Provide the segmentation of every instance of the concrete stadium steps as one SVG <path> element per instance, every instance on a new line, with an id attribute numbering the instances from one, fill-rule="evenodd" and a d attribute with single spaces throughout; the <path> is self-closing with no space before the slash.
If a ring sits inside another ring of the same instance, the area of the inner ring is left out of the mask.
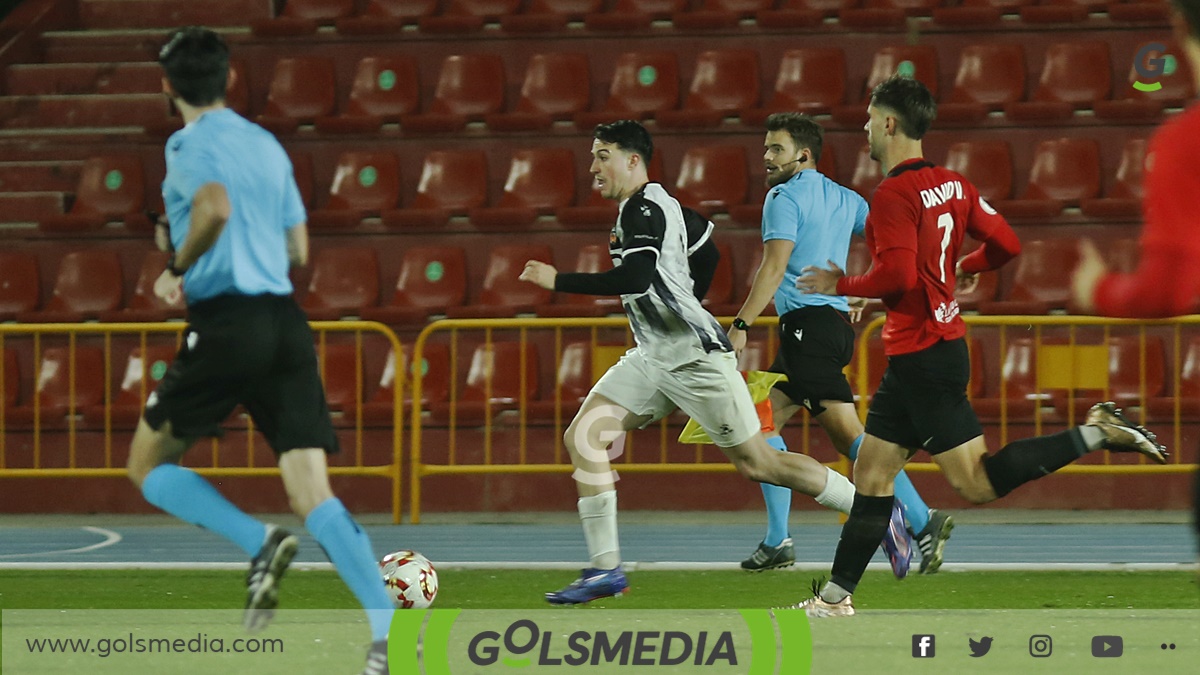
<path id="1" fill-rule="evenodd" d="M 37 64 L 12 65 L 6 69 L 4 93 L 11 96 L 48 95 L 99 95 L 145 93 L 157 93 L 161 91 L 162 69 L 156 63 L 139 62 L 135 63 Z"/>
<path id="2" fill-rule="evenodd" d="M 44 217 L 63 214 L 67 195 L 63 192 L 31 191 L 29 192 L 0 192 L 0 220 L 6 223 L 35 223 Z"/>
<path id="3" fill-rule="evenodd" d="M 186 25 L 235 26 L 247 25 L 254 20 L 268 18 L 272 15 L 272 0 L 79 0 L 79 19 L 82 26 L 91 29 L 174 27 Z"/>
<path id="4" fill-rule="evenodd" d="M 80 95 L 8 96 L 0 97 L 0 128 L 15 129 L 75 127 L 143 127 L 164 121 L 169 115 L 170 104 L 162 94 L 115 94 L 111 95 Z"/>
<path id="5" fill-rule="evenodd" d="M 0 162 L 0 192 L 8 193 L 17 192 L 36 192 L 53 191 L 68 192 L 75 189 L 82 165 L 81 161 L 67 160 L 69 161 L 10 161 Z"/>

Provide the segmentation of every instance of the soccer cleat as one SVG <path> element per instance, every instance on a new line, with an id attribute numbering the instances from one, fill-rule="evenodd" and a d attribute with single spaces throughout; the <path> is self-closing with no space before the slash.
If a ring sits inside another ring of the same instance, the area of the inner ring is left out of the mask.
<path id="1" fill-rule="evenodd" d="M 758 572 L 789 567 L 795 564 L 795 558 L 793 541 L 790 537 L 785 539 L 777 546 L 771 547 L 762 542 L 750 557 L 742 561 L 740 565 L 742 569 L 751 572 Z"/>
<path id="2" fill-rule="evenodd" d="M 247 599 L 243 622 L 245 629 L 253 633 L 261 630 L 267 626 L 274 616 L 274 610 L 278 603 L 278 586 L 288 566 L 297 553 L 300 540 L 285 529 L 269 524 L 266 540 L 259 552 L 252 561 L 247 577 Z"/>
<path id="3" fill-rule="evenodd" d="M 821 583 L 814 578 L 812 586 L 813 597 L 785 609 L 804 610 L 807 616 L 811 618 L 829 618 L 853 616 L 855 612 L 852 602 L 852 596 L 848 595 L 839 602 L 831 603 L 824 600 L 820 594 Z"/>
<path id="4" fill-rule="evenodd" d="M 894 576 L 898 579 L 904 579 L 909 571 L 912 555 L 912 538 L 904 523 L 904 518 L 898 499 L 894 503 L 888 528 L 882 541 L 882 545 L 890 563 Z"/>
<path id="5" fill-rule="evenodd" d="M 621 568 L 618 567 L 610 570 L 604 570 L 589 568 L 582 570 L 580 577 L 565 588 L 558 591 L 545 593 L 545 599 L 550 603 L 556 605 L 577 605 L 608 597 L 618 597 L 629 591 L 629 584 Z"/>
<path id="6" fill-rule="evenodd" d="M 380 640 L 372 643 L 367 656 L 366 666 L 360 675 L 389 675 L 387 648 L 387 640 Z"/>
<path id="7" fill-rule="evenodd" d="M 921 553 L 921 560 L 919 570 L 920 574 L 935 574 L 943 563 L 944 548 L 954 526 L 954 522 L 951 516 L 935 509 L 931 509 L 929 513 L 929 520 L 923 530 L 914 536 Z"/>
<path id="8" fill-rule="evenodd" d="M 1160 464 L 1166 464 L 1168 454 L 1165 446 L 1158 443 L 1156 435 L 1139 425 L 1135 424 L 1124 416 L 1114 403 L 1110 402 L 1096 403 L 1090 408 L 1086 417 L 1085 424 L 1097 427 L 1105 436 L 1103 447 L 1108 450 L 1116 452 L 1138 452 Z"/>

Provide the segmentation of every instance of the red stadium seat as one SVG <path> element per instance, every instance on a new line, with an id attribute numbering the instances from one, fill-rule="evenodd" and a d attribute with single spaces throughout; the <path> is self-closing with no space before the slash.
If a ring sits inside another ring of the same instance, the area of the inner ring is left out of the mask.
<path id="1" fill-rule="evenodd" d="M 627 32 L 646 28 L 655 20 L 668 20 L 685 8 L 688 0 L 616 0 L 615 4 L 606 12 L 588 14 L 585 18 L 585 25 L 588 30 Z"/>
<path id="2" fill-rule="evenodd" d="M 88 407 L 103 403 L 105 370 L 103 352 L 99 347 L 75 347 L 73 362 L 70 348 L 64 347 L 51 347 L 43 349 L 36 373 L 36 384 L 35 400 L 28 403 L 10 408 L 6 411 L 6 425 L 24 428 L 32 426 L 35 421 L 35 408 L 40 427 L 61 425 L 68 414 L 80 415 Z"/>
<path id="3" fill-rule="evenodd" d="M 300 124 L 312 123 L 318 118 L 330 116 L 334 112 L 336 87 L 333 62 L 329 58 L 317 57 L 294 57 L 280 59 L 275 65 L 264 113 L 257 118 L 258 123 L 276 134 L 294 133 Z"/>
<path id="4" fill-rule="evenodd" d="M 501 28 L 506 31 L 520 33 L 539 33 L 563 30 L 569 21 L 584 21 L 588 15 L 599 12 L 605 4 L 604 0 L 531 0 L 521 14 L 504 16 L 500 17 Z"/>
<path id="5" fill-rule="evenodd" d="M 367 247 L 338 247 L 317 250 L 313 260 L 313 274 L 302 304 L 310 320 L 333 320 L 352 315 L 360 315 L 363 309 L 377 304 L 379 296 L 379 278 L 378 263 L 375 249 Z"/>
<path id="6" fill-rule="evenodd" d="M 527 261 L 532 260 L 553 264 L 553 256 L 549 246 L 533 244 L 498 246 L 491 251 L 481 294 L 468 306 L 447 308 L 447 317 L 452 318 L 473 318 L 513 316 L 519 313 L 531 312 L 538 306 L 548 304 L 552 292 L 518 279 Z"/>
<path id="7" fill-rule="evenodd" d="M 451 216 L 465 216 L 471 209 L 483 206 L 487 202 L 488 186 L 488 166 L 486 154 L 480 150 L 431 151 L 425 158 L 415 198 L 408 208 L 384 212 L 381 217 L 387 227 L 435 229 L 444 225 Z"/>
<path id="8" fill-rule="evenodd" d="M 1016 121 L 1025 121 L 1069 118 L 1076 109 L 1091 109 L 1095 102 L 1109 99 L 1112 90 L 1110 54 L 1108 44 L 1097 39 L 1052 44 L 1047 49 L 1039 81 L 1027 102 L 1012 102 L 1005 106 L 1006 116 Z"/>
<path id="9" fill-rule="evenodd" d="M 453 415 L 456 426 L 479 426 L 486 422 L 489 406 L 494 414 L 504 410 L 512 410 L 538 399 L 539 381 L 539 359 L 537 345 L 527 342 L 522 349 L 521 343 L 501 341 L 478 346 L 472 355 L 465 385 L 458 400 L 431 404 L 434 422 L 448 423 Z"/>
<path id="10" fill-rule="evenodd" d="M 663 110 L 656 114 L 656 121 L 667 128 L 683 128 L 710 127 L 719 125 L 724 117 L 736 116 L 743 110 L 757 108 L 760 98 L 759 85 L 760 79 L 758 52 L 750 49 L 703 50 L 697 57 L 693 80 L 681 110 Z"/>
<path id="11" fill-rule="evenodd" d="M 552 215 L 555 209 L 569 206 L 574 203 L 575 189 L 575 155 L 569 148 L 538 148 L 514 151 L 503 193 L 495 207 L 471 209 L 468 214 L 471 222 L 480 227 L 495 228 L 518 228 L 530 225 L 541 215 Z"/>
<path id="12" fill-rule="evenodd" d="M 0 391 L 3 395 L 3 399 L 0 403 L 0 408 L 5 412 L 19 404 L 20 382 L 20 371 L 16 351 L 6 346 L 3 350 L 2 360 L 0 366 L 3 370 L 3 374 L 0 378 Z"/>
<path id="13" fill-rule="evenodd" d="M 109 428 L 132 428 L 136 426 L 147 398 L 155 389 L 176 357 L 178 349 L 173 340 L 168 344 L 147 345 L 144 355 L 141 346 L 134 347 L 127 357 L 119 391 L 115 393 L 107 419 L 103 398 L 97 403 L 83 408 L 84 420 L 89 426 L 100 428 L 108 424 Z"/>
<path id="14" fill-rule="evenodd" d="M 1130 138 L 1125 144 L 1114 180 L 1103 199 L 1081 199 L 1080 208 L 1084 215 L 1094 218 L 1137 220 L 1141 214 L 1141 205 L 1143 194 L 1143 179 L 1146 160 L 1147 142 L 1145 138 Z"/>
<path id="15" fill-rule="evenodd" d="M 364 402 L 363 386 L 365 382 L 353 344 L 328 343 L 322 348 L 319 343 L 316 348 L 327 403 L 331 411 L 343 413 L 344 417 L 340 421 L 344 424 L 353 424 L 357 408 Z"/>
<path id="16" fill-rule="evenodd" d="M 101 313 L 114 310 L 121 306 L 123 295 L 123 277 L 120 260 L 115 251 L 103 249 L 90 249 L 66 254 L 60 262 L 52 296 L 41 311 L 21 312 L 17 314 L 17 321 L 31 323 L 72 323 L 95 318 Z"/>
<path id="17" fill-rule="evenodd" d="M 1098 101 L 1095 105 L 1095 114 L 1100 119 L 1117 121 L 1130 120 L 1156 122 L 1161 115 L 1164 107 L 1182 107 L 1194 98 L 1196 91 L 1194 79 L 1187 59 L 1176 44 L 1168 44 L 1163 52 L 1149 49 L 1153 42 L 1139 45 L 1134 57 L 1141 56 L 1141 63 L 1131 64 L 1127 82 L 1120 86 L 1113 101 Z M 1138 67 L 1161 70 L 1161 74 L 1151 79 L 1138 73 Z M 1175 66 L 1171 73 L 1166 73 L 1168 57 Z"/>
<path id="18" fill-rule="evenodd" d="M 717 247 L 720 254 L 719 260 L 708 290 L 701 304 L 715 316 L 733 316 L 739 310 L 744 298 L 734 298 L 734 277 L 732 247 L 726 243 L 718 243 Z"/>
<path id="19" fill-rule="evenodd" d="M 523 0 L 448 0 L 441 15 L 422 17 L 417 21 L 421 32 L 438 33 L 458 33 L 475 31 L 481 29 L 485 23 L 495 23 L 503 16 L 516 14 Z"/>
<path id="20" fill-rule="evenodd" d="M 462 248 L 455 246 L 427 246 L 407 248 L 404 252 L 394 293 L 386 305 L 382 307 L 364 309 L 361 316 L 365 320 L 378 321 L 391 325 L 411 323 L 423 323 L 429 314 L 441 314 L 446 312 L 448 307 L 462 306 L 466 298 L 467 280 L 465 254 Z"/>
<path id="21" fill-rule="evenodd" d="M 591 342 L 572 342 L 564 346 L 558 366 L 557 375 L 557 385 L 561 402 L 557 412 L 559 421 L 565 425 L 577 411 L 580 404 L 591 390 L 593 383 L 592 346 Z M 552 391 L 547 393 L 545 400 L 530 402 L 527 415 L 530 421 L 547 423 L 555 421 L 556 415 L 554 395 Z"/>
<path id="22" fill-rule="evenodd" d="M 486 124 L 491 129 L 499 131 L 524 131 L 549 129 L 555 120 L 570 120 L 576 113 L 586 110 L 590 103 L 589 61 L 585 53 L 544 53 L 533 55 L 530 60 L 515 111 L 508 113 L 498 113 L 486 116 Z"/>
<path id="23" fill-rule="evenodd" d="M 850 8 L 859 4 L 857 0 L 782 0 L 777 9 L 765 9 L 756 13 L 755 20 L 758 25 L 765 28 L 782 29 L 799 29 L 810 28 L 820 24 L 826 18 L 834 18 L 842 8 Z"/>
<path id="24" fill-rule="evenodd" d="M 309 225 L 315 228 L 353 228 L 365 217 L 378 216 L 381 212 L 393 210 L 399 201 L 400 183 L 399 164 L 394 152 L 384 151 L 380 152 L 345 152 L 340 155 L 330 189 L 330 197 L 324 208 L 309 213 Z"/>
<path id="25" fill-rule="evenodd" d="M 575 125 L 589 132 L 596 124 L 609 122 L 625 118 L 641 119 L 652 117 L 661 111 L 675 109 L 679 104 L 680 95 L 678 61 L 674 52 L 664 51 L 660 52 L 627 52 L 618 56 L 609 90 L 609 96 L 600 111 L 578 113 L 575 117 Z"/>
<path id="26" fill-rule="evenodd" d="M 760 124 L 769 113 L 794 111 L 816 114 L 826 114 L 844 102 L 846 71 L 845 55 L 841 47 L 793 49 L 786 51 L 781 60 L 772 96 L 763 109 L 742 114 L 741 120 L 747 124 Z"/>
<path id="27" fill-rule="evenodd" d="M 30 254 L 18 252 L 0 252 L 0 322 L 14 320 L 18 314 L 35 311 L 40 302 L 40 274 L 37 258 Z"/>
<path id="28" fill-rule="evenodd" d="M 537 314 L 541 317 L 597 317 L 622 311 L 619 299 L 611 296 L 600 296 L 570 293 L 557 293 L 556 303 L 544 305 L 537 308 Z M 612 261 L 607 244 L 587 244 L 579 249 L 573 271 L 577 273 L 599 273 L 612 269 Z"/>
<path id="29" fill-rule="evenodd" d="M 858 126 L 864 124 L 867 120 L 866 108 L 871 92 L 877 85 L 895 74 L 908 75 L 924 83 L 936 99 L 938 95 L 938 58 L 936 49 L 929 45 L 883 47 L 875 52 L 859 103 L 839 107 L 834 110 L 834 117 L 840 123 Z"/>
<path id="30" fill-rule="evenodd" d="M 416 61 L 410 57 L 382 57 L 370 56 L 359 61 L 348 101 L 341 116 L 318 118 L 315 123 L 317 130 L 323 133 L 368 133 L 378 131 L 383 124 L 399 122 L 401 116 L 416 112 L 419 105 L 420 96 Z"/>
<path id="31" fill-rule="evenodd" d="M 1108 390 L 1095 392 L 1103 395 L 1103 400 L 1112 400 L 1125 409 L 1146 407 L 1152 399 L 1161 398 L 1166 390 L 1165 353 L 1162 338 L 1150 334 L 1145 337 L 1145 360 L 1141 358 L 1142 338 L 1136 335 L 1114 335 L 1108 339 Z M 1074 420 L 1079 421 L 1085 418 L 1088 408 L 1097 401 L 1092 397 L 1080 394 L 1088 390 L 1077 390 L 1074 406 Z M 1055 407 L 1061 416 L 1068 417 L 1069 405 L 1067 398 L 1061 398 L 1055 401 Z M 1138 419 L 1137 413 L 1129 413 L 1132 419 Z"/>
<path id="32" fill-rule="evenodd" d="M 1002 385 L 986 397 L 978 396 L 972 398 L 972 406 L 981 419 L 992 420 L 1001 418 L 1002 411 L 1010 419 L 1026 419 L 1032 416 L 1039 403 L 1051 401 L 1054 395 L 1053 391 L 1037 387 L 1037 350 L 1034 338 L 1018 338 L 1008 342 L 1001 373 Z"/>
<path id="33" fill-rule="evenodd" d="M 1055 140 L 1042 141 L 1036 148 L 1028 186 L 1019 199 L 998 202 L 995 206 L 1004 216 L 1012 218 L 1051 218 L 1060 214 L 1064 206 L 1078 206 L 1082 200 L 1094 198 L 1100 194 L 1101 173 L 1099 144 L 1094 139 L 1062 138 Z"/>
<path id="34" fill-rule="evenodd" d="M 719 212 L 728 212 L 729 207 L 745 203 L 749 186 L 745 148 L 741 145 L 709 145 L 689 148 L 684 155 L 675 185 L 674 194 L 683 205 L 693 208 L 707 217 Z"/>
<path id="35" fill-rule="evenodd" d="M 870 147 L 863 145 L 857 156 L 854 172 L 849 186 L 869 202 L 874 190 L 883 179 L 880 163 L 870 157 Z"/>
<path id="36" fill-rule="evenodd" d="M 1179 370 L 1178 395 L 1176 394 L 1174 376 L 1165 385 L 1165 394 L 1151 399 L 1148 404 L 1150 417 L 1161 420 L 1170 420 L 1174 418 L 1177 406 L 1182 421 L 1195 421 L 1200 418 L 1200 337 L 1193 335 L 1181 354 L 1182 364 L 1177 366 Z"/>
<path id="37" fill-rule="evenodd" d="M 310 154 L 289 151 L 288 155 L 291 162 L 295 181 L 306 209 L 311 209 L 314 205 L 314 181 L 312 160 Z"/>
<path id="38" fill-rule="evenodd" d="M 976 311 L 982 303 L 990 302 L 996 300 L 1000 282 L 1000 273 L 996 271 L 981 272 L 976 288 L 969 293 L 956 292 L 955 297 L 961 309 L 965 311 Z"/>
<path id="39" fill-rule="evenodd" d="M 994 43 L 980 43 L 966 46 L 961 53 L 954 86 L 946 100 L 938 105 L 938 119 L 949 121 L 982 119 L 988 112 L 1002 110 L 1006 104 L 1023 100 L 1025 95 L 1025 76 L 1026 72 L 1024 50 L 1020 44 Z"/>
<path id="40" fill-rule="evenodd" d="M 443 61 L 433 99 L 425 113 L 403 116 L 400 124 L 405 131 L 417 133 L 428 132 L 451 132 L 461 130 L 468 121 L 482 121 L 487 115 L 501 111 L 505 104 L 505 77 L 504 64 L 500 55 L 495 53 L 451 55 Z"/>
<path id="41" fill-rule="evenodd" d="M 377 426 L 388 426 L 393 423 L 395 411 L 395 401 L 396 373 L 404 371 L 408 364 L 406 350 L 402 349 L 399 356 L 400 364 L 396 363 L 398 354 L 393 350 L 389 350 L 384 369 L 381 375 L 378 385 L 370 395 L 366 396 L 362 406 L 362 418 L 364 426 L 372 427 Z M 411 405 L 411 379 L 406 379 L 404 385 L 404 394 L 408 396 Z M 404 414 L 403 408 L 399 413 Z"/>
<path id="42" fill-rule="evenodd" d="M 1072 23 L 1084 21 L 1089 14 L 1088 3 L 1075 0 L 1045 0 L 1038 3 L 1032 2 L 1019 7 L 1018 12 L 1023 23 L 1030 24 L 1053 24 Z M 1104 7 L 1097 7 L 1101 11 Z"/>
<path id="43" fill-rule="evenodd" d="M 109 155 L 90 158 L 85 161 L 76 190 L 75 199 L 68 214 L 43 219 L 39 224 L 39 229 L 49 232 L 81 232 L 101 229 L 108 222 L 119 221 L 128 216 L 139 216 L 144 208 L 145 191 L 142 161 L 135 155 Z"/>
<path id="44" fill-rule="evenodd" d="M 389 34 L 399 32 L 404 25 L 415 24 L 422 17 L 433 15 L 438 10 L 439 0 L 368 0 L 362 15 L 340 19 L 336 23 L 337 31 L 342 34 L 357 35 Z"/>
<path id="45" fill-rule="evenodd" d="M 351 16 L 354 12 L 355 4 L 354 0 L 288 0 L 277 18 L 257 20 L 250 24 L 253 35 L 264 37 L 289 37 L 314 34 L 320 25 L 331 25 L 337 20 Z"/>
<path id="46" fill-rule="evenodd" d="M 948 149 L 944 167 L 961 174 L 975 185 L 980 195 L 990 202 L 1008 199 L 1012 194 L 1013 171 L 1010 144 L 1006 141 L 964 141 L 955 143 Z"/>
<path id="47" fill-rule="evenodd" d="M 758 12 L 771 9 L 775 0 L 701 0 L 700 5 L 689 11 L 676 12 L 672 17 L 672 23 L 678 29 L 691 31 L 735 28 L 740 20 L 752 18 Z"/>
<path id="48" fill-rule="evenodd" d="M 1022 253 L 1017 259 L 1017 266 L 1011 288 L 1006 300 L 981 303 L 980 311 L 985 314 L 1044 314 L 1053 309 L 1067 309 L 1070 299 L 1070 278 L 1078 260 L 1078 243 L 1075 238 L 1036 240 L 1023 242 Z"/>
<path id="49" fill-rule="evenodd" d="M 99 320 L 109 322 L 157 322 L 185 318 L 186 308 L 183 299 L 174 304 L 166 302 L 155 295 L 153 288 L 155 282 L 165 269 L 169 257 L 167 253 L 156 250 L 146 252 L 129 306 L 124 309 L 99 313 Z"/>
<path id="50" fill-rule="evenodd" d="M 449 349 L 445 343 L 427 342 L 424 347 L 422 357 L 419 361 L 413 360 L 409 372 L 409 385 L 406 389 L 405 403 L 411 403 L 414 399 L 413 393 L 416 379 L 422 379 L 421 403 L 426 405 L 448 401 L 452 379 L 451 370 L 451 361 Z M 456 368 L 461 369 L 463 365 L 460 358 Z"/>

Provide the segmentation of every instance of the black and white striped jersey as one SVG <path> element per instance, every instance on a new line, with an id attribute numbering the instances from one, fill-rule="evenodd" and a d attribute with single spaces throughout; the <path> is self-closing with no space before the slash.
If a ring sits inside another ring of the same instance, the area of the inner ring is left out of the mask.
<path id="1" fill-rule="evenodd" d="M 656 257 L 655 273 L 649 288 L 641 293 L 621 295 L 637 344 L 650 355 L 664 362 L 676 363 L 689 358 L 690 346 L 708 352 L 731 352 L 732 348 L 723 329 L 695 296 L 688 256 L 710 239 L 713 226 L 706 218 L 682 206 L 660 184 L 651 182 L 621 204 L 617 222 L 611 233 L 609 249 L 614 265 L 620 266 L 625 256 L 636 253 L 653 253 Z"/>

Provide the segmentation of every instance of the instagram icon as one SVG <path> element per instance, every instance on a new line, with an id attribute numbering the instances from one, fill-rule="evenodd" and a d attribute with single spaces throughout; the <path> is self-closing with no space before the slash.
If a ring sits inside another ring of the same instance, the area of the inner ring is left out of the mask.
<path id="1" fill-rule="evenodd" d="M 1052 637 L 1048 635 L 1034 635 L 1030 637 L 1029 648 L 1030 655 L 1034 657 L 1048 657 L 1052 655 L 1053 645 Z"/>

